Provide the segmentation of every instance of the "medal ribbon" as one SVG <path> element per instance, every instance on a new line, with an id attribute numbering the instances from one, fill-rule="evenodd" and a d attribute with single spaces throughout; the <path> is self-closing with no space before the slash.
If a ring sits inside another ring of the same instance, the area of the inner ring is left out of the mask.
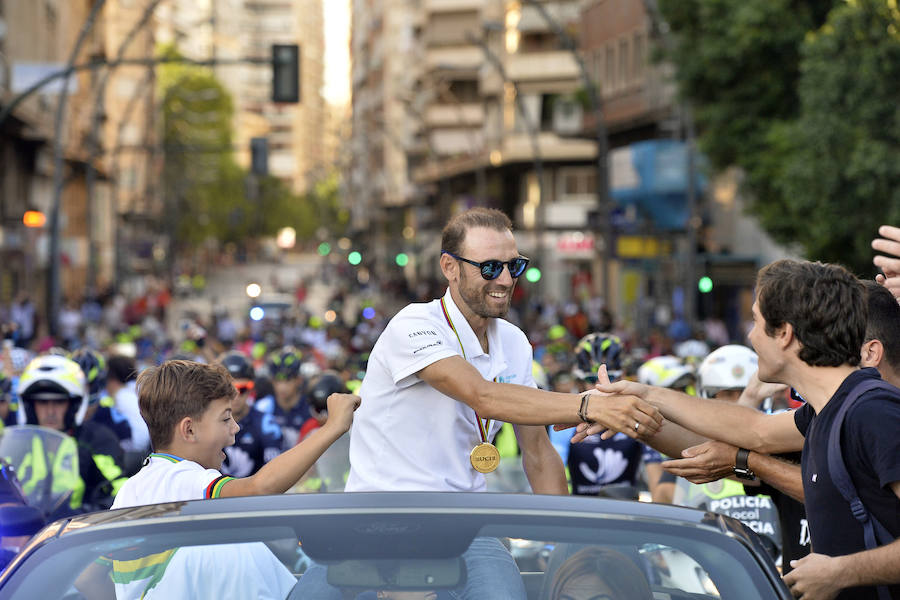
<path id="1" fill-rule="evenodd" d="M 475 411 L 475 416 L 481 439 L 483 443 L 488 443 L 488 434 L 491 424 L 491 419 L 482 420 Z M 460 337 L 450 317 L 443 297 L 440 301 L 443 314 L 448 324 L 451 328 L 456 336 L 460 346 L 463 357 L 467 360 L 466 354 Z M 494 380 L 496 383 L 496 378 Z"/>

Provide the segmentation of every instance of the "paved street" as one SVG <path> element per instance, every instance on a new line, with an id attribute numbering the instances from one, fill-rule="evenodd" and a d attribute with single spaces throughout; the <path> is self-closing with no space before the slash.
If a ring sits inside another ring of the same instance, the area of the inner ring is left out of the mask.
<path id="1" fill-rule="evenodd" d="M 244 319 L 250 304 L 246 291 L 247 284 L 258 283 L 262 289 L 261 298 L 281 292 L 293 296 L 300 279 L 314 275 L 321 259 L 317 254 L 288 254 L 283 257 L 281 263 L 253 263 L 215 268 L 208 272 L 206 290 L 200 295 L 173 299 L 172 308 L 169 312 L 169 330 L 177 327 L 178 322 L 186 313 L 193 312 L 205 317 L 210 314 L 214 306 L 224 307 L 235 318 Z M 314 314 L 324 314 L 330 291 L 328 286 L 316 281 L 309 287 L 306 303 L 308 310 Z"/>

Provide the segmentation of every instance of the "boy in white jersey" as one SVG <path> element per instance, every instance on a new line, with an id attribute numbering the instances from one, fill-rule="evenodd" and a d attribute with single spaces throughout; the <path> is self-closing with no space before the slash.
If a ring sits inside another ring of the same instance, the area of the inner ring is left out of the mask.
<path id="1" fill-rule="evenodd" d="M 138 394 L 141 413 L 148 426 L 154 451 L 140 471 L 122 486 L 112 505 L 113 509 L 154 503 L 234 496 L 275 494 L 287 491 L 315 462 L 332 443 L 348 430 L 360 398 L 349 394 L 333 394 L 328 399 L 329 421 L 301 443 L 275 458 L 250 477 L 236 479 L 222 474 L 219 470 L 225 457 L 224 448 L 231 445 L 239 428 L 232 417 L 232 402 L 237 393 L 228 371 L 221 365 L 172 360 L 142 372 L 138 379 Z M 197 585 L 197 571 L 207 565 L 217 565 L 204 580 L 203 596 L 224 597 L 285 598 L 296 580 L 262 543 L 172 549 L 160 554 L 131 561 L 114 561 L 112 577 L 118 598 L 176 597 L 187 592 L 185 585 Z M 148 560 L 158 566 L 158 572 L 148 576 Z"/>

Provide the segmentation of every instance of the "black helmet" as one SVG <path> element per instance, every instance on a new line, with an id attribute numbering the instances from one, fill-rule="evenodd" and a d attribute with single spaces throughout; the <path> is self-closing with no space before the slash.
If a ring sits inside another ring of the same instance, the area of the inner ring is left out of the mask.
<path id="1" fill-rule="evenodd" d="M 611 381 L 621 376 L 622 368 L 621 358 L 623 349 L 621 340 L 615 335 L 608 333 L 591 333 L 584 337 L 577 343 L 575 351 L 575 365 L 573 369 L 573 375 L 580 380 L 588 382 L 596 382 L 599 368 L 602 363 L 606 365 L 608 375 Z"/>
<path id="2" fill-rule="evenodd" d="M 296 378 L 300 376 L 300 370 L 302 362 L 302 356 L 301 352 L 292 346 L 286 346 L 269 355 L 267 364 L 269 375 L 273 380 L 284 380 Z"/>
<path id="3" fill-rule="evenodd" d="M 87 380 L 89 389 L 89 393 L 92 398 L 98 395 L 106 386 L 108 371 L 106 361 L 100 353 L 90 348 L 82 348 L 77 350 L 70 355 L 71 360 L 75 361 L 81 368 Z"/>
<path id="4" fill-rule="evenodd" d="M 336 372 L 332 371 L 325 371 L 314 382 L 309 391 L 310 404 L 319 412 L 327 410 L 327 400 L 330 395 L 334 393 L 342 393 L 346 392 L 346 386 L 344 382 Z"/>
<path id="5" fill-rule="evenodd" d="M 255 376 L 255 371 L 250 361 L 243 353 L 236 351 L 230 351 L 221 357 L 219 361 L 228 371 L 234 380 L 253 380 Z"/>

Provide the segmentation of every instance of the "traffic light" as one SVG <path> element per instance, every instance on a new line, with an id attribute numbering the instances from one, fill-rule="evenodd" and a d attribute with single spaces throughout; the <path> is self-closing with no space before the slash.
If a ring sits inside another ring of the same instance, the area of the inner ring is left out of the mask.
<path id="1" fill-rule="evenodd" d="M 318 247 L 318 252 L 320 256 L 327 256 L 331 251 L 331 245 L 326 242 L 321 242 Z"/>
<path id="2" fill-rule="evenodd" d="M 712 291 L 713 287 L 713 282 L 711 278 L 707 276 L 704 276 L 699 279 L 698 284 L 698 290 L 702 293 L 708 293 Z"/>
<path id="3" fill-rule="evenodd" d="M 406 267 L 409 262 L 409 256 L 405 253 L 401 252 L 396 255 L 395 260 L 396 264 L 401 267 Z"/>
<path id="4" fill-rule="evenodd" d="M 268 175 L 268 140 L 264 137 L 254 137 L 250 139 L 251 159 L 251 173 L 259 175 Z"/>
<path id="5" fill-rule="evenodd" d="M 531 283 L 536 283 L 542 278 L 542 274 L 539 268 L 535 267 L 531 267 L 526 270 L 525 276 L 527 281 Z"/>
<path id="6" fill-rule="evenodd" d="M 271 60 L 272 68 L 272 101 L 278 103 L 300 103 L 300 47 L 296 44 L 273 44 Z"/>
<path id="7" fill-rule="evenodd" d="M 254 137 L 250 139 L 251 159 L 251 172 L 260 175 L 268 175 L 268 140 L 264 137 Z"/>
<path id="8" fill-rule="evenodd" d="M 355 266 L 360 264 L 362 260 L 362 255 L 357 251 L 351 251 L 348 256 L 348 261 L 350 264 Z"/>

